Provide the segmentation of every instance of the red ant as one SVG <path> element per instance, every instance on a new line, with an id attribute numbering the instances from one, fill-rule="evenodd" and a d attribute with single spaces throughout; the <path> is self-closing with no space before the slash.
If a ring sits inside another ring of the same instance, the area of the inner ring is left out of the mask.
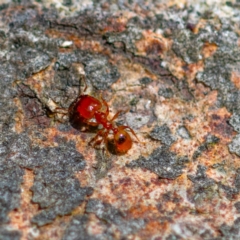
<path id="1" fill-rule="evenodd" d="M 123 111 L 119 111 L 113 116 L 111 120 L 108 120 L 109 111 L 109 107 L 106 101 L 101 97 L 102 102 L 96 98 L 89 95 L 84 94 L 79 96 L 71 105 L 68 111 L 70 120 L 72 119 L 77 120 L 78 123 L 82 123 L 86 124 L 90 126 L 97 126 L 101 124 L 103 127 L 97 134 L 89 143 L 90 144 L 94 143 L 92 147 L 95 147 L 103 142 L 103 140 L 107 148 L 108 136 L 112 130 L 113 136 L 113 142 L 115 149 L 118 153 L 126 153 L 132 146 L 132 140 L 129 134 L 125 129 L 129 129 L 136 138 L 139 142 L 139 140 L 134 131 L 128 126 L 116 126 L 113 122 L 119 115 Z M 84 93 L 87 88 L 86 80 L 83 78 L 86 85 L 83 91 Z M 105 106 L 105 110 L 103 109 Z M 93 122 L 93 118 L 95 121 Z M 99 137 L 101 137 L 99 141 Z"/>

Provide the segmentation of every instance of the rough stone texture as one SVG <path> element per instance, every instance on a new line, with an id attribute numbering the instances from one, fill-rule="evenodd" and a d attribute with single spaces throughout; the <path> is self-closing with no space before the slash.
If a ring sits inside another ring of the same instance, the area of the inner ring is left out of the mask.
<path id="1" fill-rule="evenodd" d="M 33 169 L 35 176 L 34 183 L 31 189 L 33 193 L 32 201 L 39 204 L 42 210 L 40 213 L 33 217 L 32 222 L 33 222 L 41 226 L 51 222 L 55 219 L 57 215 L 64 215 L 69 214 L 72 210 L 83 202 L 85 196 L 91 194 L 91 188 L 82 188 L 78 180 L 74 177 L 74 173 L 84 169 L 85 163 L 81 154 L 75 150 L 75 146 L 73 142 L 68 142 L 64 139 L 57 139 L 58 147 L 46 148 L 41 148 L 32 145 L 30 140 L 26 134 L 22 134 L 18 136 L 12 136 L 11 142 L 6 143 L 4 140 L 3 145 L 11 149 L 8 152 L 12 151 L 11 155 L 6 156 L 6 160 L 1 165 L 1 176 L 2 206 L 1 211 L 2 221 L 4 221 L 6 217 L 6 213 L 12 209 L 17 208 L 19 201 L 20 188 L 19 184 L 22 180 L 24 172 L 22 168 Z M 66 195 L 70 195 L 72 197 L 66 199 Z"/>
<path id="2" fill-rule="evenodd" d="M 86 63 L 86 67 L 85 69 L 87 78 L 91 79 L 91 84 L 92 82 L 93 86 L 100 90 L 105 90 L 109 88 L 120 76 L 117 70 L 117 68 L 111 65 L 106 58 L 99 56 L 92 56 L 90 61 Z"/>
<path id="3" fill-rule="evenodd" d="M 88 225 L 91 221 L 88 215 L 79 215 L 74 217 L 71 221 L 69 226 L 65 232 L 63 239 L 66 240 L 75 240 L 80 238 L 83 239 L 92 239 L 90 240 L 99 239 L 111 239 L 115 238 L 116 230 L 119 231 L 122 237 L 125 237 L 132 233 L 136 232 L 144 226 L 144 221 L 141 219 L 125 219 L 124 213 L 115 208 L 109 204 L 100 201 L 96 199 L 90 199 L 86 207 L 86 213 L 92 213 L 96 215 L 99 219 L 97 225 L 102 229 L 102 233 L 92 236 L 86 231 L 87 223 Z"/>
<path id="4" fill-rule="evenodd" d="M 210 197 L 212 191 L 213 194 L 215 194 L 212 188 L 213 188 L 214 184 L 215 184 L 214 180 L 207 177 L 206 172 L 206 167 L 199 165 L 198 166 L 197 171 L 195 176 L 191 175 L 188 175 L 188 177 L 195 185 L 194 184 L 194 189 L 193 201 L 198 201 L 198 197 L 200 199 Z"/>
<path id="5" fill-rule="evenodd" d="M 234 224 L 230 226 L 226 224 L 224 224 L 220 227 L 220 231 L 221 231 L 223 237 L 221 238 L 226 239 L 238 239 L 240 234 L 239 225 L 240 227 L 240 218 L 237 218 L 234 222 Z"/>
<path id="6" fill-rule="evenodd" d="M 34 184 L 31 189 L 33 193 L 32 201 L 39 204 L 39 205 L 43 210 L 31 220 L 40 226 L 51 222 L 56 218 L 57 215 L 63 216 L 69 213 L 75 208 L 83 202 L 85 196 L 91 194 L 92 192 L 90 188 L 82 188 L 78 180 L 74 177 L 74 173 L 84 169 L 85 165 L 83 158 L 75 149 L 73 145 L 63 141 L 59 147 L 33 151 L 32 159 L 39 165 L 35 172 L 35 179 Z M 24 166 L 28 167 L 32 166 L 32 163 L 28 163 Z M 70 197 L 66 199 L 66 196 L 72 196 Z M 40 165 L 43 168 L 39 168 Z"/>
<path id="7" fill-rule="evenodd" d="M 219 141 L 219 137 L 218 139 L 217 137 L 212 135 L 208 135 L 206 138 L 206 141 L 198 147 L 196 151 L 194 152 L 193 156 L 193 160 L 195 160 L 203 153 L 201 152 L 207 151 L 209 147 L 210 147 L 214 144 L 215 144 Z"/>
<path id="8" fill-rule="evenodd" d="M 113 207 L 109 204 L 103 203 L 100 201 L 96 199 L 92 199 L 90 200 L 89 200 L 87 205 L 86 208 L 86 212 L 88 213 L 92 213 L 96 214 L 97 217 L 108 224 L 111 225 L 111 224 L 116 225 L 116 227 L 120 232 L 123 237 L 135 232 L 142 228 L 144 225 L 144 221 L 141 219 L 130 219 L 126 220 L 125 217 L 126 217 L 124 213 Z M 114 229 L 109 229 L 110 233 Z M 114 233 L 113 231 L 112 234 Z"/>
<path id="9" fill-rule="evenodd" d="M 240 156 L 240 134 L 237 134 L 233 139 L 231 143 L 229 145 L 229 151 L 233 153 L 235 153 Z"/>
<path id="10" fill-rule="evenodd" d="M 182 138 L 185 139 L 190 139 L 191 137 L 188 131 L 184 126 L 180 126 L 177 130 L 178 135 Z"/>
<path id="11" fill-rule="evenodd" d="M 8 230 L 3 227 L 1 227 L 0 230 L 0 239 L 9 240 L 17 240 L 21 239 L 21 235 L 19 231 L 12 230 Z"/>
<path id="12" fill-rule="evenodd" d="M 239 239 L 240 165 L 239 115 L 240 83 L 240 59 L 239 36 L 240 9 L 238 1 L 191 0 L 177 1 L 145 1 L 141 0 L 125 1 L 76 1 L 16 1 L 2 0 L 0 7 L 0 167 L 0 239 L 165 239 L 169 240 L 180 239 Z M 109 120 L 117 111 L 123 111 L 115 123 L 130 126 L 136 134 L 139 141 L 130 133 L 133 141 L 132 147 L 126 154 L 116 155 L 102 150 L 103 145 L 95 149 L 87 144 L 95 136 L 97 129 L 87 128 L 82 132 L 70 125 L 67 112 L 68 108 L 84 87 L 84 77 L 88 86 L 86 93 L 100 99 L 101 94 L 110 107 Z"/>
<path id="13" fill-rule="evenodd" d="M 156 173 L 160 178 L 164 178 L 173 179 L 181 175 L 183 169 L 185 164 L 189 161 L 186 157 L 179 157 L 177 156 L 173 153 L 166 147 L 161 147 L 157 149 L 147 158 L 141 157 L 138 159 L 128 164 L 127 166 L 132 168 L 139 167 L 145 168 Z"/>
<path id="14" fill-rule="evenodd" d="M 231 73 L 234 69 L 238 67 L 238 62 L 240 61 L 239 54 L 239 49 L 237 43 L 238 38 L 236 33 L 228 26 L 227 29 L 223 29 L 227 26 L 222 26 L 224 27 L 219 31 L 212 31 L 208 33 L 205 30 L 203 33 L 203 37 L 208 41 L 214 42 L 218 47 L 214 55 L 210 57 L 205 60 L 205 66 L 204 71 L 197 74 L 197 79 L 202 82 L 208 86 L 212 89 L 217 89 L 219 92 L 219 102 L 226 107 L 231 111 L 239 112 L 239 107 L 237 103 L 239 101 L 239 97 L 240 91 L 236 87 L 231 81 Z M 209 26 L 208 30 L 213 29 L 213 26 Z"/>
<path id="15" fill-rule="evenodd" d="M 237 210 L 238 213 L 240 213 L 240 202 L 236 202 L 234 205 Z"/>
<path id="16" fill-rule="evenodd" d="M 240 115 L 235 113 L 234 112 L 229 121 L 230 125 L 234 128 L 235 132 L 236 130 L 239 134 L 240 130 Z"/>
<path id="17" fill-rule="evenodd" d="M 152 79 L 147 77 L 142 77 L 144 78 L 139 79 L 139 82 L 144 85 L 146 85 L 152 82 Z"/>
<path id="18" fill-rule="evenodd" d="M 5 223 L 9 220 L 7 216 L 8 212 L 12 210 L 17 208 L 19 203 L 20 197 L 20 183 L 21 183 L 24 172 L 20 167 L 12 162 L 8 161 L 5 161 L 1 162 L 1 170 L 0 168 L 1 176 L 0 190 L 1 194 L 0 201 L 1 205 L 0 212 L 0 221 L 1 223 Z"/>
<path id="19" fill-rule="evenodd" d="M 198 62 L 196 61 L 202 60 L 202 50 L 201 52 L 204 43 L 201 38 L 199 40 L 199 35 L 196 35 L 188 29 L 180 29 L 182 30 L 175 31 L 174 34 L 174 42 L 172 47 L 174 52 L 179 56 L 183 58 L 183 60 L 187 63 Z"/>
<path id="20" fill-rule="evenodd" d="M 158 92 L 159 95 L 165 97 L 165 98 L 169 98 L 173 97 L 173 92 L 171 88 L 160 88 Z"/>
<path id="21" fill-rule="evenodd" d="M 227 146 L 229 146 L 229 151 L 233 153 L 236 153 L 239 157 L 240 155 L 240 136 L 238 133 L 233 139 L 231 143 Z M 233 126 L 234 130 L 238 132 L 239 134 L 240 130 L 240 118 L 239 114 L 235 113 L 234 112 L 231 118 L 230 117 L 229 123 Z"/>
<path id="22" fill-rule="evenodd" d="M 167 144 L 165 145 L 170 146 L 175 140 L 171 133 L 171 132 L 169 128 L 165 123 L 164 125 L 160 126 L 155 126 L 153 130 L 150 133 L 150 135 L 153 139 L 161 141 L 162 144 Z"/>
<path id="23" fill-rule="evenodd" d="M 78 216 L 74 216 L 71 221 L 68 228 L 66 230 L 62 239 L 65 240 L 70 240 L 87 239 L 91 240 L 102 239 L 111 239 L 105 234 L 100 234 L 96 236 L 91 236 L 87 231 L 87 226 L 89 219 L 87 215 L 76 215 Z"/>

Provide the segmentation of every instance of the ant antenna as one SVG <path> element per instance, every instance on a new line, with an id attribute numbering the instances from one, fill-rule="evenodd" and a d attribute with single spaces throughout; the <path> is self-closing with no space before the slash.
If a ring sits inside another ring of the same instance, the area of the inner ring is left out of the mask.
<path id="1" fill-rule="evenodd" d="M 86 82 L 86 80 L 85 75 L 81 75 L 79 79 L 80 83 L 79 88 L 79 96 L 81 93 L 81 80 L 83 80 L 85 85 L 85 88 L 84 86 L 83 92 L 85 92 L 87 90 L 88 86 Z"/>
<path id="2" fill-rule="evenodd" d="M 85 89 L 84 87 L 83 92 L 85 92 L 86 91 L 88 87 L 87 83 L 86 78 L 83 74 L 82 76 L 82 79 L 80 80 L 83 80 L 85 84 Z"/>

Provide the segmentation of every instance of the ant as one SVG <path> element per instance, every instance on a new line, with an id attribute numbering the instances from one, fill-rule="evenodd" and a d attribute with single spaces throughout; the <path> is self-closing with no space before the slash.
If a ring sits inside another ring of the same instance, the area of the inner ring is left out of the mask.
<path id="1" fill-rule="evenodd" d="M 139 140 L 134 131 L 128 126 L 122 125 L 118 126 L 113 122 L 119 115 L 122 111 L 118 111 L 109 121 L 108 119 L 109 111 L 109 107 L 106 101 L 101 97 L 101 101 L 89 95 L 85 94 L 80 94 L 76 100 L 71 104 L 68 110 L 69 117 L 70 121 L 74 122 L 78 124 L 84 124 L 95 127 L 99 125 L 103 125 L 103 128 L 99 130 L 97 135 L 88 143 L 94 147 L 101 144 L 103 140 L 107 148 L 109 134 L 112 133 L 113 135 L 113 142 L 116 152 L 122 154 L 127 152 L 132 146 L 132 140 L 129 134 L 126 130 L 128 128 L 138 141 Z M 83 91 L 84 93 L 87 89 L 87 86 L 85 78 L 83 77 L 86 86 Z"/>

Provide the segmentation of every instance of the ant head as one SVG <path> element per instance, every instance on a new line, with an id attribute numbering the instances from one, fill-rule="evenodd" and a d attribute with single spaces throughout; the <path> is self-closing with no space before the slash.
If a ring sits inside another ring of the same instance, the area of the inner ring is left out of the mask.
<path id="1" fill-rule="evenodd" d="M 114 130 L 114 142 L 116 150 L 119 153 L 126 153 L 132 146 L 132 140 L 128 132 L 126 131 L 125 131 L 121 126 L 115 129 Z"/>

